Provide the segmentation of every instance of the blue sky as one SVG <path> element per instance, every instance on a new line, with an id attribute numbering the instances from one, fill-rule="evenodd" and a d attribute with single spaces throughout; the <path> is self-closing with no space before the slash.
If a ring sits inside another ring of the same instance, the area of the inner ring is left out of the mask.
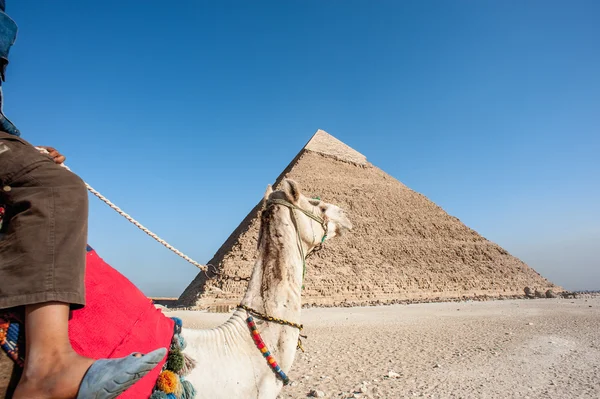
<path id="1" fill-rule="evenodd" d="M 369 161 L 423 194 L 487 238 L 498 243 L 545 276 L 568 289 L 600 289 L 600 263 L 597 249 L 600 239 L 600 3 L 595 1 L 361 1 L 213 1 L 24 1 L 8 0 L 7 12 L 19 25 L 19 37 L 12 49 L 5 90 L 5 111 L 32 144 L 55 146 L 68 156 L 68 165 L 94 187 L 175 246 L 199 261 L 206 263 L 287 164 L 318 128 L 324 129 L 368 157 Z M 178 296 L 198 270 L 150 239 L 99 201 L 90 200 L 90 242 L 103 257 L 150 295 Z"/>

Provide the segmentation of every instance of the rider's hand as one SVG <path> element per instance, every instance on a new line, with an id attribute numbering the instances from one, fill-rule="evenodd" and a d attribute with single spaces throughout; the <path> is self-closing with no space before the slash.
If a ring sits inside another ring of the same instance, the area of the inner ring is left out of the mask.
<path id="1" fill-rule="evenodd" d="M 50 157 L 52 157 L 56 164 L 62 164 L 66 159 L 66 157 L 61 154 L 55 149 L 52 147 L 43 146 L 39 146 L 39 148 L 42 148 L 48 151 Z"/>

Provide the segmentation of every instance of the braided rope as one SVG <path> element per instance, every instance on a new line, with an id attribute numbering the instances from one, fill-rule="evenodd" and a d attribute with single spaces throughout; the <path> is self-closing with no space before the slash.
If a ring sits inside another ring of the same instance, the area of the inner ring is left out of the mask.
<path id="1" fill-rule="evenodd" d="M 278 318 L 274 317 L 261 313 L 254 309 L 240 303 L 237 307 L 245 310 L 250 313 L 254 314 L 262 319 L 280 324 L 289 326 L 297 328 L 301 331 L 304 325 L 291 322 Z"/>
<path id="2" fill-rule="evenodd" d="M 284 325 L 290 326 L 296 328 L 297 328 L 301 333 L 303 329 L 303 325 L 291 322 L 262 313 L 254 309 L 242 304 L 238 304 L 238 308 L 244 309 L 249 315 L 252 314 L 262 319 Z M 301 338 L 307 338 L 307 336 L 300 334 L 298 338 L 297 344 L 297 348 L 304 352 L 304 349 Z"/>
<path id="3" fill-rule="evenodd" d="M 188 262 L 205 272 L 208 272 L 208 267 L 197 262 L 192 259 L 171 245 L 151 231 L 142 225 L 102 195 L 96 190 L 86 183 L 85 183 L 88 190 L 94 195 L 126 219 L 148 235 L 167 248 Z"/>
<path id="4" fill-rule="evenodd" d="M 197 262 L 175 248 L 157 235 L 141 224 L 110 201 L 87 183 L 84 182 L 88 190 L 89 191 L 103 202 L 141 230 L 161 244 L 188 262 L 205 272 L 208 272 L 208 267 Z M 40 152 L 48 154 L 48 152 L 45 148 L 36 147 Z M 65 165 L 61 164 L 62 167 L 70 171 L 72 170 Z"/>

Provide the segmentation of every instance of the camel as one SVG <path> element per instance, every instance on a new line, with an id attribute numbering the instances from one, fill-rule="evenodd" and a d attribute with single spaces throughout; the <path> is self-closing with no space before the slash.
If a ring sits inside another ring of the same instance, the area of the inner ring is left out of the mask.
<path id="1" fill-rule="evenodd" d="M 303 195 L 297 182 L 288 179 L 283 181 L 281 190 L 275 191 L 269 185 L 265 193 L 258 245 L 258 254 L 246 293 L 237 309 L 224 324 L 214 329 L 196 330 L 183 327 L 181 333 L 188 345 L 182 352 L 195 361 L 195 368 L 185 377 L 196 389 L 196 399 L 211 398 L 215 399 L 248 398 L 275 399 L 281 390 L 294 360 L 300 333 L 301 296 L 304 278 L 306 256 L 325 241 L 341 235 L 353 227 L 340 207 L 315 199 L 309 199 Z M 1 371 L 12 370 L 5 357 L 3 364 L 6 368 L 0 371 L 0 394 L 6 389 L 7 375 Z M 278 367 L 270 366 L 268 360 L 259 348 L 261 343 L 266 346 Z M 255 326 L 262 339 L 257 342 L 247 320 L 250 315 L 254 320 Z M 12 386 L 18 381 L 19 374 L 16 368 Z M 268 321 L 272 317 L 279 321 Z"/>
<path id="2" fill-rule="evenodd" d="M 352 228 L 352 224 L 338 206 L 305 197 L 301 192 L 298 183 L 292 180 L 283 180 L 281 191 L 273 191 L 269 185 L 265 194 L 265 208 L 263 212 L 258 243 L 258 256 L 245 294 L 240 304 L 245 308 L 238 308 L 224 324 L 214 329 L 204 330 L 183 329 L 182 333 L 188 344 L 184 353 L 196 360 L 196 367 L 187 378 L 198 390 L 196 398 L 248 398 L 275 399 L 284 385 L 283 379 L 270 367 L 254 341 L 247 322 L 248 316 L 253 316 L 257 328 L 268 349 L 285 374 L 289 371 L 294 360 L 300 332 L 298 328 L 264 320 L 253 311 L 294 323 L 300 323 L 301 303 L 305 256 L 326 240 L 342 234 Z M 309 216 L 323 220 L 322 224 Z"/>

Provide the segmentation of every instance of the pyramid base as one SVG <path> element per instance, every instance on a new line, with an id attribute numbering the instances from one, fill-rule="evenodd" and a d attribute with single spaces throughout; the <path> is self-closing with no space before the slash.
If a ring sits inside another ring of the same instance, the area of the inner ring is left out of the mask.
<path id="1" fill-rule="evenodd" d="M 480 290 L 472 290 L 470 291 L 461 291 L 438 293 L 424 292 L 410 292 L 399 294 L 361 294 L 350 297 L 342 295 L 322 296 L 313 296 L 303 299 L 303 308 L 318 307 L 349 307 L 423 303 L 444 302 L 479 301 L 515 299 L 522 299 L 527 298 L 523 290 L 504 290 L 500 291 Z M 199 310 L 206 310 L 210 312 L 225 313 L 232 311 L 239 303 L 241 297 L 222 293 L 218 298 L 212 297 L 200 297 L 192 309 Z M 555 287 L 543 287 L 543 292 L 550 288 L 557 295 L 563 292 L 563 288 Z"/>

